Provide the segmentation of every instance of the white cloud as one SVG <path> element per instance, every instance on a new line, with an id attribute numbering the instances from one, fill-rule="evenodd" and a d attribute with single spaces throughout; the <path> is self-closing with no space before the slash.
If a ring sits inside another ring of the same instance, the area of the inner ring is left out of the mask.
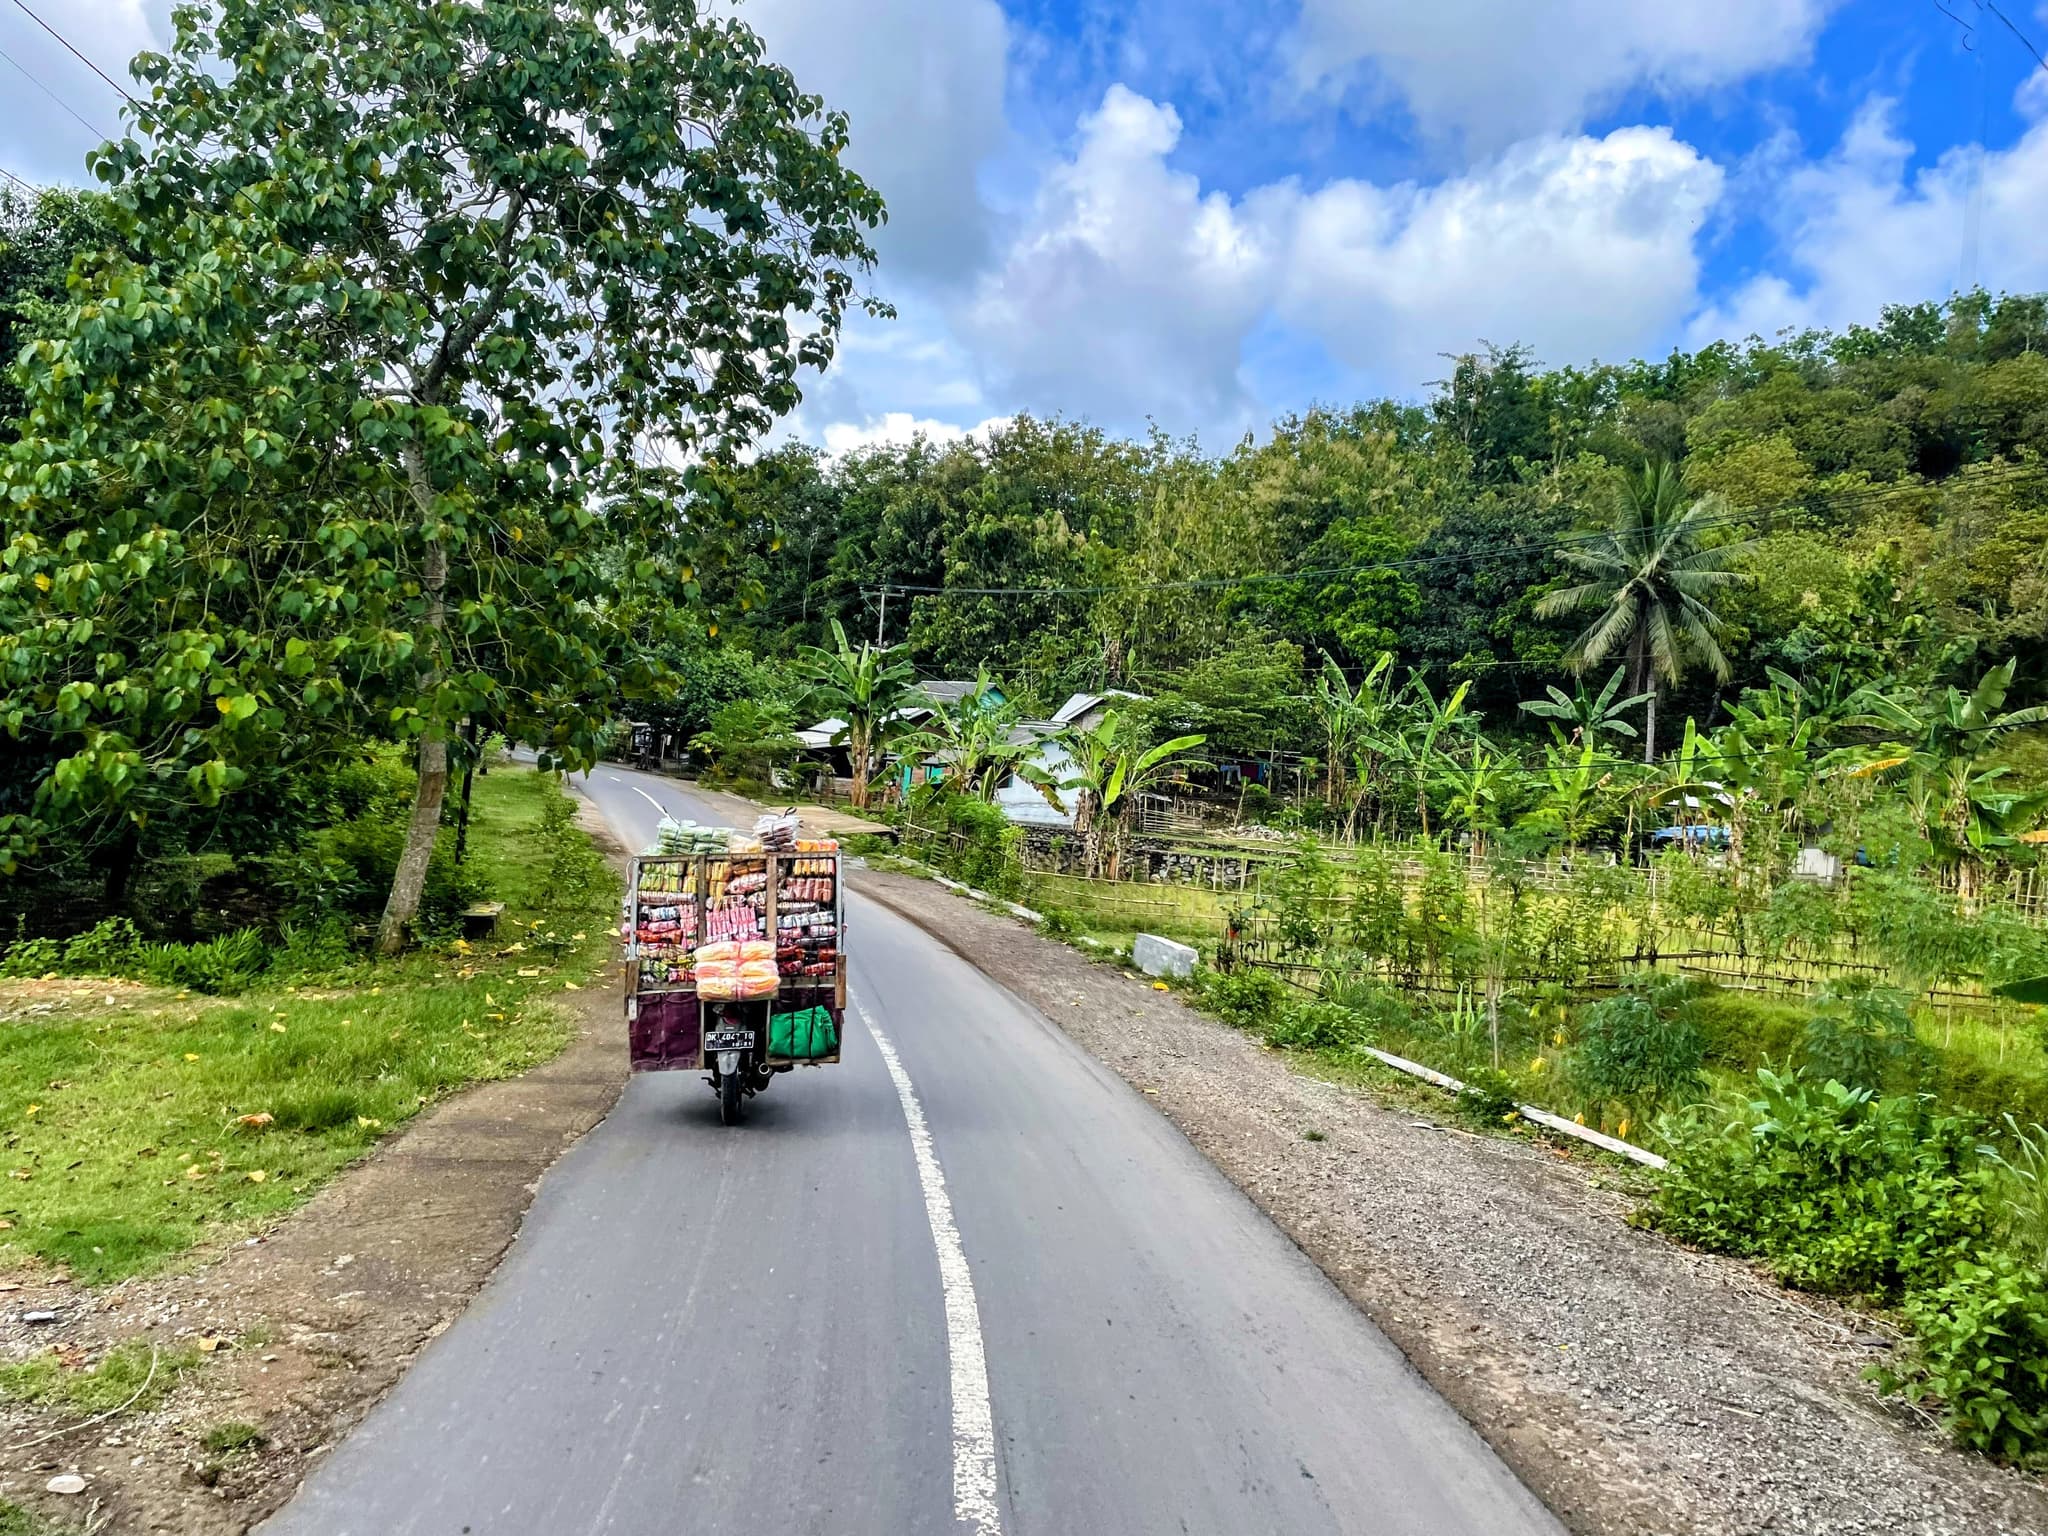
<path id="1" fill-rule="evenodd" d="M 737 13 L 763 37 L 772 58 L 790 68 L 800 85 L 850 117 L 849 164 L 878 188 L 891 216 L 876 242 L 884 258 L 884 276 L 956 281 L 969 275 L 987 255 L 988 230 L 976 180 L 981 163 L 1005 144 L 1004 94 L 1009 27 L 996 0 L 746 0 Z"/>
<path id="2" fill-rule="evenodd" d="M 1293 326 L 1316 333 L 1335 354 L 1384 386 L 1408 393 L 1442 370 L 1441 353 L 1486 340 L 1527 343 L 1550 364 L 1625 356 L 1670 334 L 1696 304 L 1700 270 L 1695 237 L 1723 190 L 1723 170 L 1664 128 L 1626 128 L 1602 137 L 1551 137 L 1525 142 L 1465 175 L 1428 186 L 1338 182 L 1299 201 L 1280 307 Z"/>
<path id="3" fill-rule="evenodd" d="M 1261 220 L 1219 193 L 1204 194 L 1197 179 L 1166 166 L 1182 130 L 1177 113 L 1119 86 L 1110 87 L 1097 111 L 1082 119 L 1077 150 L 1047 172 L 1019 235 L 959 315 L 959 330 L 977 351 L 993 393 L 1030 407 L 1129 422 L 1152 412 L 1169 421 L 1229 422 L 1252 406 L 1239 378 L 1241 342 L 1271 299 L 1274 254 Z"/>
<path id="4" fill-rule="evenodd" d="M 1303 0 L 1294 50 L 1297 82 L 1309 91 L 1359 91 L 1369 102 L 1391 96 L 1407 106 L 1426 135 L 1458 137 L 1474 150 L 1495 150 L 1529 134 L 1573 128 L 1635 87 L 1647 87 L 1669 94 L 1697 94 L 1772 68 L 1803 63 L 1827 17 L 1844 0 L 1431 0 L 1424 4 L 1398 4 L 1385 0 Z"/>
<path id="5" fill-rule="evenodd" d="M 1088 415 L 1124 427 L 1153 415 L 1170 427 L 1229 432 L 1257 421 L 1272 405 L 1252 398 L 1244 364 L 1248 343 L 1273 321 L 1323 347 L 1374 387 L 1412 392 L 1442 368 L 1438 353 L 1481 339 L 1530 342 L 1549 363 L 1625 354 L 1668 338 L 1698 302 L 1697 232 L 1722 191 L 1723 171 L 1662 128 L 1536 140 L 1434 186 L 1341 181 L 1311 192 L 1290 181 L 1261 186 L 1235 202 L 1167 164 L 1181 131 L 1174 111 L 1115 86 L 1083 125 L 1075 155 L 1049 170 L 1025 228 L 957 320 L 984 369 L 984 395 L 1003 404 Z"/>
<path id="6" fill-rule="evenodd" d="M 821 439 L 826 452 L 835 457 L 867 448 L 906 444 L 920 437 L 941 445 L 972 439 L 985 441 L 993 432 L 1008 424 L 1011 418 L 1001 417 L 989 419 L 965 429 L 941 420 L 913 417 L 909 412 L 889 412 L 863 422 L 835 422 L 823 428 Z"/>
<path id="7" fill-rule="evenodd" d="M 2048 248 L 2040 237 L 2043 207 L 2048 207 L 2048 92 L 2029 86 L 2018 99 L 2031 124 L 2011 148 L 1987 153 L 1970 146 L 1955 147 L 1915 174 L 1910 168 L 1913 148 L 1895 129 L 1893 103 L 1875 97 L 1859 111 L 1834 151 L 1822 161 L 1789 163 L 1776 186 L 1777 260 L 1688 327 L 1693 342 L 1752 334 L 1770 337 L 1782 328 L 1873 322 L 1885 304 L 1943 297 L 1962 285 L 2028 292 L 2048 287 Z"/>

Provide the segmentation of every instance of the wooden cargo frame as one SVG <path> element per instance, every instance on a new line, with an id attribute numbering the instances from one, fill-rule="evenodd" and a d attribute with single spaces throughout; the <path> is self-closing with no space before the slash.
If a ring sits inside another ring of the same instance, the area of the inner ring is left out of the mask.
<path id="1" fill-rule="evenodd" d="M 633 1070 L 702 1070 L 706 1065 L 702 1042 L 708 1008 L 728 1013 L 758 1010 L 762 1061 L 773 1067 L 831 1065 L 841 1061 L 840 1053 L 804 1058 L 771 1055 L 766 1051 L 772 1015 L 815 1008 L 829 1009 L 842 1042 L 847 992 L 843 866 L 839 853 L 779 851 L 759 853 L 714 853 L 638 856 L 631 861 L 625 911 L 628 978 L 625 1010 L 634 1034 Z M 672 947 L 690 952 L 705 945 L 714 866 L 725 865 L 726 883 L 744 874 L 763 873 L 762 928 L 769 942 L 777 944 L 780 888 L 787 878 L 825 878 L 798 874 L 791 866 L 803 860 L 831 862 L 835 966 L 830 976 L 781 978 L 774 996 L 745 1000 L 699 999 L 694 977 L 674 984 L 647 985 L 643 978 L 644 949 L 640 919 L 643 908 L 693 903 L 694 916 L 689 930 L 677 933 Z M 650 1011 L 674 1009 L 679 1003 L 695 1015 L 695 1050 L 679 1054 L 663 1051 L 657 1059 L 643 1056 L 639 1025 Z M 672 879 L 651 885 L 648 876 L 671 871 Z"/>

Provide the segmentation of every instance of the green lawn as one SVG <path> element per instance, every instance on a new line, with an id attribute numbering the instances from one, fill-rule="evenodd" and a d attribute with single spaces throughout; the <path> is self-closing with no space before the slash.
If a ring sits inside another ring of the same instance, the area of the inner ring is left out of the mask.
<path id="1" fill-rule="evenodd" d="M 113 982 L 52 1013 L 23 1013 L 50 983 L 0 983 L 0 1266 L 63 1265 L 78 1279 L 99 1284 L 161 1267 L 188 1252 L 248 1233 L 303 1202 L 317 1187 L 429 1104 L 469 1083 L 516 1074 L 558 1053 L 572 1032 L 560 1002 L 565 990 L 588 985 L 610 951 L 616 891 L 600 879 L 563 910 L 538 909 L 549 861 L 538 835 L 544 797 L 560 792 L 533 771 L 502 769 L 478 779 L 471 856 L 509 906 L 496 940 L 473 951 L 446 943 L 386 964 L 362 963 L 311 981 L 266 983 L 236 999 L 207 998 Z"/>

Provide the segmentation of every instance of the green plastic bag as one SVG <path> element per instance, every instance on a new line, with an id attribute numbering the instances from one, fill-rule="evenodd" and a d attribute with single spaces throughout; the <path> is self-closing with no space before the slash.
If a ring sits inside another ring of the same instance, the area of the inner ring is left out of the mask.
<path id="1" fill-rule="evenodd" d="M 822 1006 L 771 1015 L 769 1038 L 769 1056 L 802 1060 L 812 1060 L 837 1053 L 839 1043 L 837 1029 L 829 1009 Z"/>

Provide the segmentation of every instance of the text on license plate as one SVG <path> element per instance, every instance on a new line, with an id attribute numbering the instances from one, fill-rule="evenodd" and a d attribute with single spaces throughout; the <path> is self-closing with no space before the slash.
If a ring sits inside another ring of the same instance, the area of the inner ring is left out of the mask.
<path id="1" fill-rule="evenodd" d="M 705 1038 L 705 1050 L 713 1052 L 753 1049 L 755 1041 L 755 1031 L 749 1028 L 726 1028 L 707 1031 Z"/>

